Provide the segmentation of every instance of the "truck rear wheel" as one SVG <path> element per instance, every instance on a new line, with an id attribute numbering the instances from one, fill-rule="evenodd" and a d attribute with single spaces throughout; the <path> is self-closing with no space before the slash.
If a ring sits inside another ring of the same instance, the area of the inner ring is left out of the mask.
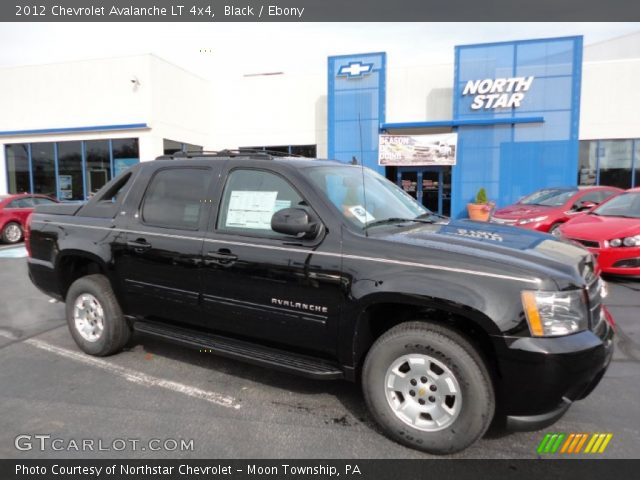
<path id="1" fill-rule="evenodd" d="M 73 283 L 68 291 L 66 299 L 66 316 L 69 329 L 77 345 L 86 353 L 97 356 L 105 356 L 110 355 L 122 349 L 131 336 L 131 329 L 124 316 L 107 278 L 103 275 L 95 274 L 80 278 Z"/>
<path id="2" fill-rule="evenodd" d="M 434 454 L 447 454 L 457 452 L 471 445 L 485 433 L 493 418 L 495 407 L 495 398 L 491 380 L 482 359 L 476 350 L 464 337 L 448 328 L 430 323 L 415 321 L 401 324 L 389 330 L 376 341 L 366 357 L 362 378 L 364 396 L 372 415 L 388 436 L 399 443 Z"/>

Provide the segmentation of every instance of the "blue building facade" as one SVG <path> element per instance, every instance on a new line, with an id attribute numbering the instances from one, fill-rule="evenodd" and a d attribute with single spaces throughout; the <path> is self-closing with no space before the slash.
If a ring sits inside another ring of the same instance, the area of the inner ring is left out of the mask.
<path id="1" fill-rule="evenodd" d="M 452 173 L 452 216 L 463 216 L 467 203 L 473 199 L 479 188 L 486 188 L 489 198 L 495 200 L 498 206 L 510 205 L 523 196 L 541 187 L 577 185 L 580 89 L 582 57 L 582 36 L 540 40 L 532 40 L 456 47 L 453 107 L 453 117 L 458 123 L 458 163 Z M 502 94 L 509 96 L 520 93 L 522 98 L 518 106 L 493 108 L 485 106 L 477 109 L 472 108 L 476 96 L 465 90 L 467 83 L 485 79 L 513 79 L 531 80 L 527 90 L 515 91 L 519 85 L 515 82 L 513 91 Z M 487 125 L 476 125 L 465 123 L 474 120 L 488 121 Z M 515 120 L 519 123 L 489 123 L 495 120 Z"/>
<path id="2" fill-rule="evenodd" d="M 583 48 L 581 36 L 459 46 L 455 48 L 452 119 L 433 122 L 386 123 L 384 106 L 386 99 L 385 79 L 386 57 L 384 53 L 329 57 L 328 106 L 328 157 L 346 161 L 362 158 L 364 165 L 383 173 L 403 186 L 415 185 L 413 194 L 430 208 L 455 217 L 466 217 L 466 204 L 474 199 L 479 188 L 486 188 L 489 198 L 499 206 L 507 205 L 541 187 L 577 185 L 578 176 L 580 92 Z M 458 133 L 457 162 L 454 167 L 438 167 L 385 169 L 378 165 L 378 134 L 387 130 L 400 135 L 407 129 L 428 133 L 445 128 Z"/>
<path id="3" fill-rule="evenodd" d="M 385 123 L 386 81 L 386 53 L 371 53 L 329 57 L 328 62 L 328 158 L 350 162 L 354 160 L 384 174 L 384 168 L 378 166 L 378 139 L 380 124 Z"/>

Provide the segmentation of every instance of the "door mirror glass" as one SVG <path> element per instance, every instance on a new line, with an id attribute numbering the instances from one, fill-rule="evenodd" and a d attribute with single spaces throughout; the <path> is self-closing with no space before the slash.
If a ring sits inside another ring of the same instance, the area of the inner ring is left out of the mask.
<path id="1" fill-rule="evenodd" d="M 318 230 L 318 223 L 311 220 L 308 212 L 302 209 L 294 208 L 285 208 L 274 213 L 271 220 L 271 229 L 276 232 L 301 238 L 314 238 Z"/>
<path id="2" fill-rule="evenodd" d="M 596 206 L 598 204 L 597 203 L 589 201 L 582 201 L 577 204 L 576 209 L 578 211 L 582 211 L 589 210 Z"/>

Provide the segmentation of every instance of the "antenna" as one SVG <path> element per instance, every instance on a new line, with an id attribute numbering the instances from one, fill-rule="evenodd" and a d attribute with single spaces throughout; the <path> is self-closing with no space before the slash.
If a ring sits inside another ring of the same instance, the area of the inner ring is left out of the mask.
<path id="1" fill-rule="evenodd" d="M 360 160 L 361 168 L 362 181 L 364 210 L 365 210 L 365 236 L 369 237 L 368 236 L 368 229 L 366 228 L 368 223 L 368 214 L 366 197 L 365 178 L 364 166 L 363 157 L 363 137 L 362 132 L 361 113 L 359 109 L 358 114 L 359 137 L 360 143 L 360 152 L 361 156 Z"/>

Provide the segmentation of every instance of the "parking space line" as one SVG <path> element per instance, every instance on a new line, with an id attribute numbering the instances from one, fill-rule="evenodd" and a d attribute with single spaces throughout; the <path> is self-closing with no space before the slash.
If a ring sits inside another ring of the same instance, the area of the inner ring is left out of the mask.
<path id="1" fill-rule="evenodd" d="M 148 387 L 157 387 L 183 394 L 195 398 L 201 399 L 220 406 L 234 409 L 238 409 L 242 406 L 233 397 L 209 391 L 204 390 L 177 382 L 167 380 L 150 375 L 131 369 L 110 363 L 102 359 L 90 356 L 50 344 L 41 340 L 30 338 L 22 342 L 45 351 L 104 370 L 121 377 L 131 382 Z M 10 336 L 0 332 L 0 336 L 8 337 Z"/>

